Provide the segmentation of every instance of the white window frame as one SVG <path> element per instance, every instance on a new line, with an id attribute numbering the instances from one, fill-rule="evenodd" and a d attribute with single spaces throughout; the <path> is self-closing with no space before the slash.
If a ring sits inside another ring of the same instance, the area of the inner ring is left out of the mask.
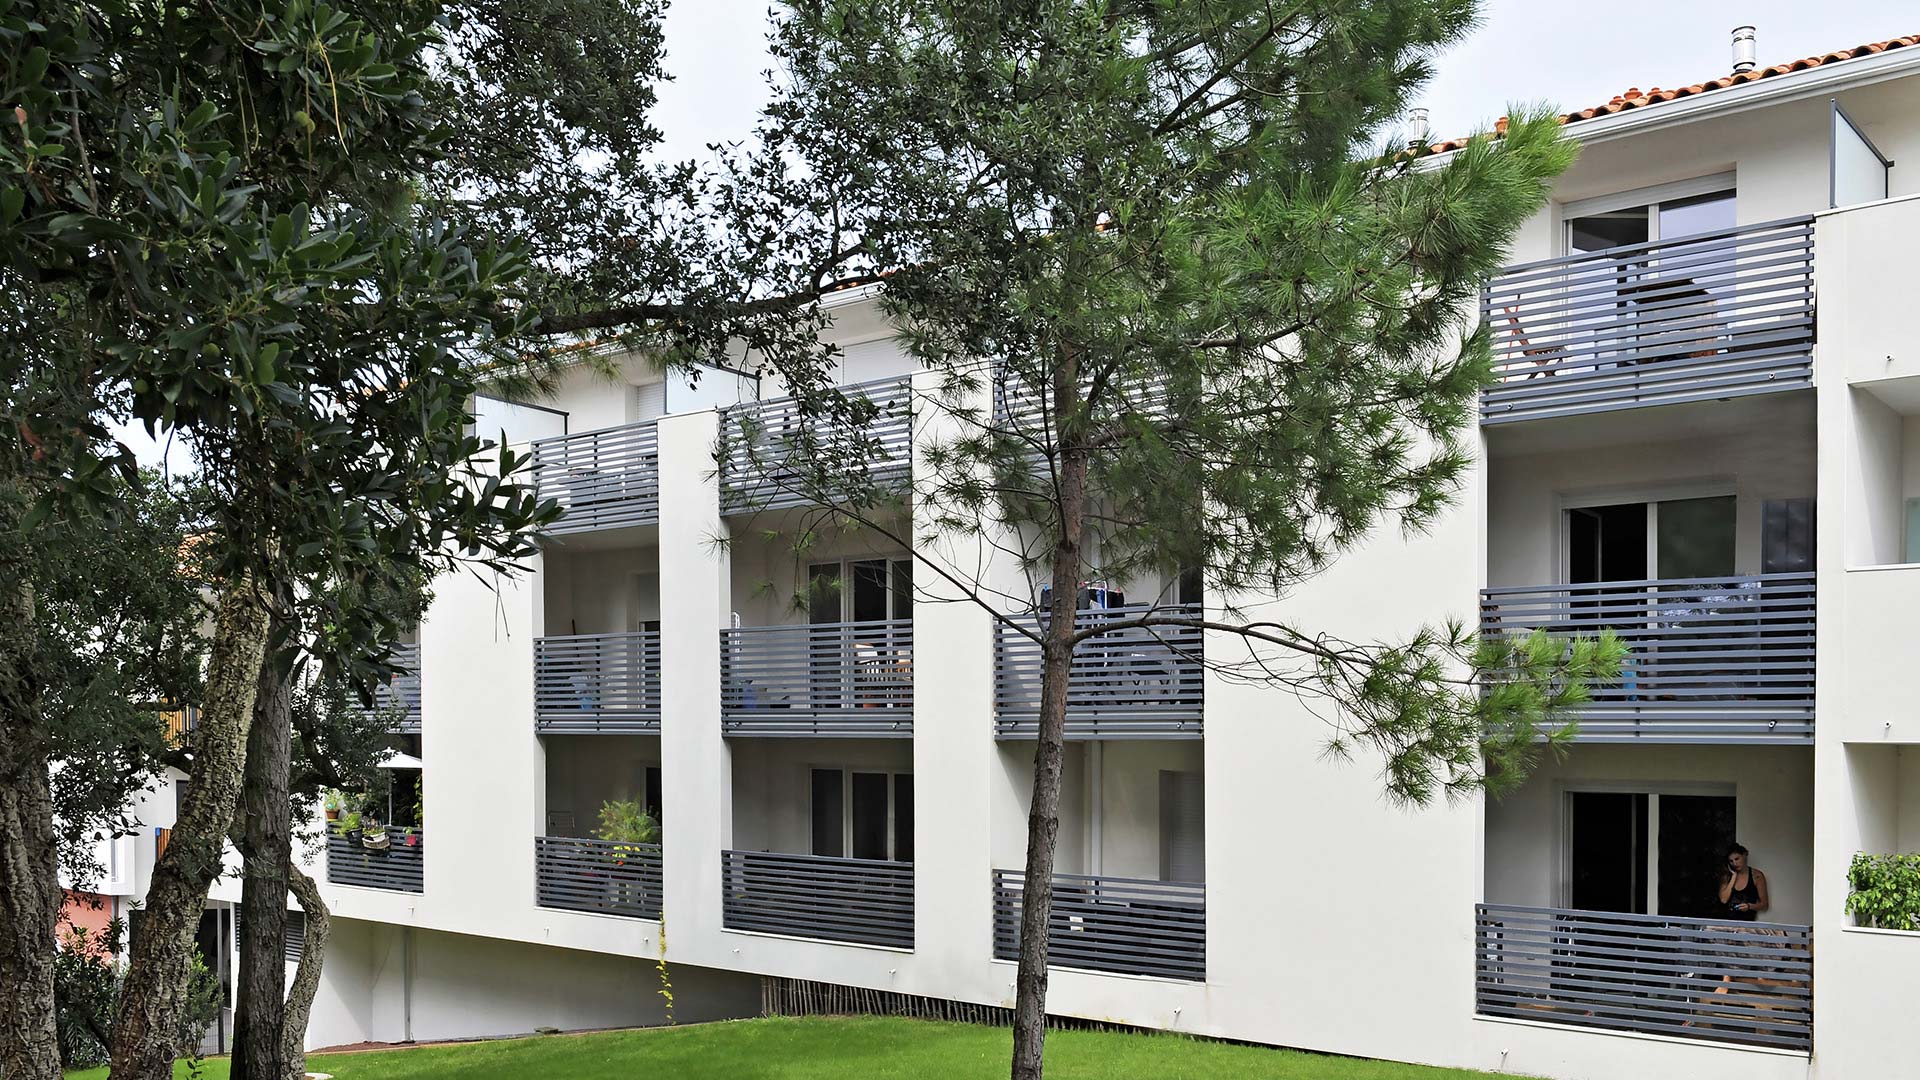
<path id="1" fill-rule="evenodd" d="M 1729 171 L 1566 202 L 1560 206 L 1561 223 L 1559 239 L 1560 255 L 1575 255 L 1572 246 L 1572 223 L 1577 218 L 1639 206 L 1649 206 L 1648 242 L 1660 241 L 1658 204 L 1722 192 L 1732 193 L 1738 207 L 1737 173 Z"/>
<path id="2" fill-rule="evenodd" d="M 1573 827 L 1572 796 L 1578 793 L 1646 795 L 1648 799 L 1647 814 L 1647 863 L 1644 877 L 1648 907 L 1657 907 L 1659 884 L 1659 797 L 1663 795 L 1725 797 L 1735 799 L 1736 824 L 1739 816 L 1738 784 L 1731 781 L 1671 781 L 1579 780 L 1559 782 L 1555 808 L 1559 819 L 1556 835 L 1555 863 L 1557 870 L 1554 907 L 1571 908 Z"/>
<path id="3" fill-rule="evenodd" d="M 833 564 L 838 566 L 840 611 L 836 619 L 822 621 L 843 623 L 852 621 L 853 590 L 852 586 L 852 566 L 856 563 L 883 561 L 886 567 L 887 580 L 886 587 L 889 596 L 895 595 L 899 588 L 896 578 L 897 564 L 901 562 L 911 563 L 913 559 L 911 552 L 901 550 L 895 552 L 821 557 L 807 560 L 803 568 L 800 593 L 810 607 L 812 600 L 813 571 L 815 567 Z M 809 610 L 808 615 L 809 621 L 814 621 Z"/>
<path id="4" fill-rule="evenodd" d="M 898 861 L 897 777 L 903 775 L 911 777 L 914 773 L 913 769 L 867 766 L 845 766 L 834 764 L 811 764 L 806 767 L 807 812 L 806 816 L 809 854 L 819 854 L 813 851 L 813 796 L 812 773 L 819 771 L 840 773 L 842 786 L 842 858 L 853 858 L 853 823 L 854 803 L 851 778 L 857 773 L 886 775 L 887 779 L 887 809 L 886 820 L 887 850 L 886 861 Z"/>
<path id="5" fill-rule="evenodd" d="M 1736 545 L 1738 540 L 1739 516 L 1739 494 L 1736 481 L 1731 478 L 1710 478 L 1650 486 L 1640 485 L 1558 493 L 1553 532 L 1556 551 L 1556 571 L 1559 584 L 1571 584 L 1570 533 L 1568 526 L 1568 511 L 1593 507 L 1643 503 L 1647 504 L 1647 562 L 1651 577 L 1658 578 L 1657 551 L 1657 517 L 1659 502 L 1702 498 L 1733 497 L 1736 501 Z"/>

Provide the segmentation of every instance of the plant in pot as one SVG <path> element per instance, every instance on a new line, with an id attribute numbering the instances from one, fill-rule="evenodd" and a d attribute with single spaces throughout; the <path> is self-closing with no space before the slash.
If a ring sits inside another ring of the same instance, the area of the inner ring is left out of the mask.
<path id="1" fill-rule="evenodd" d="M 369 816 L 364 821 L 361 827 L 361 846 L 367 850 L 384 851 L 389 849 L 390 842 L 385 826 L 376 819 Z"/>
<path id="2" fill-rule="evenodd" d="M 337 821 L 341 816 L 344 800 L 342 793 L 337 789 L 328 789 L 323 795 L 323 808 L 325 819 L 330 822 Z"/>
<path id="3" fill-rule="evenodd" d="M 1844 911 L 1853 916 L 1857 926 L 1907 931 L 1920 930 L 1920 854 L 1896 854 L 1874 855 L 1856 852 L 1848 871 L 1849 892 Z"/>
<path id="4" fill-rule="evenodd" d="M 601 840 L 611 842 L 610 856 L 615 867 L 625 867 L 630 859 L 637 861 L 643 853 L 642 846 L 658 843 L 660 833 L 659 824 L 638 800 L 607 800 L 599 810 L 599 826 L 594 834 Z M 631 881 L 615 880 L 613 902 L 624 906 L 634 901 Z"/>

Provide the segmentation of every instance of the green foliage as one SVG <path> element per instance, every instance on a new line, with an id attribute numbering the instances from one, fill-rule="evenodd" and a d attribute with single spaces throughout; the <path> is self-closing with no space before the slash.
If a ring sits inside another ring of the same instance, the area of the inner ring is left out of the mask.
<path id="1" fill-rule="evenodd" d="M 1874 855 L 1855 853 L 1848 870 L 1849 894 L 1845 903 L 1845 911 L 1853 916 L 1857 925 L 1877 928 L 1920 931 L 1920 854 L 1894 854 Z"/>
<path id="2" fill-rule="evenodd" d="M 607 800 L 598 811 L 598 827 L 595 834 L 599 839 L 619 843 L 646 844 L 659 842 L 659 825 L 638 800 Z"/>
<path id="3" fill-rule="evenodd" d="M 121 979 L 116 960 L 125 928 L 117 918 L 99 933 L 80 927 L 70 927 L 54 957 L 56 1006 L 63 1068 L 83 1068 L 103 1064 L 108 1058 Z M 196 953 L 191 962 L 187 1001 L 175 1042 L 179 1054 L 193 1056 L 206 1029 L 221 1013 L 224 991 L 217 977 Z"/>
<path id="4" fill-rule="evenodd" d="M 1209 614 L 1159 610 L 1112 629 L 1195 626 L 1242 636 L 1245 660 L 1206 659 L 1226 677 L 1280 685 L 1325 703 L 1336 755 L 1364 745 L 1382 757 L 1389 796 L 1414 803 L 1513 778 L 1586 678 L 1611 679 L 1617 644 L 1483 648 L 1457 626 L 1417 627 L 1396 642 L 1349 642 L 1261 611 L 1370 537 L 1427 530 L 1452 500 L 1471 466 L 1476 397 L 1492 376 L 1490 339 L 1477 321 L 1478 290 L 1576 153 L 1548 109 L 1518 109 L 1501 140 L 1481 140 L 1443 159 L 1412 159 L 1392 127 L 1431 71 L 1431 58 L 1472 27 L 1471 0 L 1389 0 L 1381 3 L 1033 4 L 988 0 L 825 0 L 790 6 L 773 39 L 783 76 L 762 130 L 766 154 L 806 163 L 782 175 L 790 200 L 831 220 L 815 241 L 823 259 L 844 251 L 887 273 L 878 297 L 936 387 L 916 400 L 916 425 L 951 432 L 928 445 L 912 483 L 919 532 L 981 542 L 1004 553 L 1040 582 L 1205 577 Z M 767 358 L 816 423 L 785 433 L 766 450 L 781 483 L 885 533 L 886 474 L 869 471 L 883 447 L 861 428 L 876 406 L 833 387 L 835 368 L 775 353 Z M 932 567 L 996 609 L 1008 602 L 965 560 Z"/>

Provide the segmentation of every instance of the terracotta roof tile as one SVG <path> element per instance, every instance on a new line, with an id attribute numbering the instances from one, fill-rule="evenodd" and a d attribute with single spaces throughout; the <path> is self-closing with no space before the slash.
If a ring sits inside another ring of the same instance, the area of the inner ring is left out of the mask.
<path id="1" fill-rule="evenodd" d="M 1561 124 L 1570 124 L 1758 81 L 1762 79 L 1786 75 L 1837 62 L 1873 55 L 1895 49 L 1920 45 L 1920 33 L 1804 58 L 1781 64 L 1765 66 L 1673 89 L 1653 88 L 1643 91 L 1637 87 L 1630 88 L 1601 105 L 1563 114 L 1559 117 Z M 1431 153 L 1442 153 L 1463 148 L 1471 141 L 1471 137 L 1436 142 L 1429 147 Z M 1507 118 L 1503 117 L 1496 123 L 1494 131 L 1478 137 L 1497 137 L 1506 130 Z"/>

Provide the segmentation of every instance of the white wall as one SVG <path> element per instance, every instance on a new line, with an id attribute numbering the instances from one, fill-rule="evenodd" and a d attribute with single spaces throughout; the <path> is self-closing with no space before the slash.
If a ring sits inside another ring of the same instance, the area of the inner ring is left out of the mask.
<path id="1" fill-rule="evenodd" d="M 553 634 L 584 634 L 625 632 L 644 622 L 660 620 L 658 548 L 653 545 L 592 549 L 575 544 L 549 550 L 544 561 L 545 624 Z"/>
<path id="2" fill-rule="evenodd" d="M 903 739 L 739 739 L 732 743 L 733 777 L 733 849 L 811 854 L 810 773 L 813 768 L 869 770 L 912 773 L 914 762 L 912 743 Z"/>
<path id="3" fill-rule="evenodd" d="M 1753 864 L 1767 874 L 1772 902 L 1764 920 L 1803 924 L 1812 922 L 1813 866 L 1813 752 L 1801 747 L 1646 746 L 1593 744 L 1577 746 L 1564 762 L 1543 764 L 1522 788 L 1487 806 L 1485 852 L 1486 900 L 1491 903 L 1565 907 L 1563 840 L 1566 826 L 1565 799 L 1568 790 L 1660 791 L 1663 786 L 1685 793 L 1725 787 L 1736 799 L 1736 839 L 1750 849 Z"/>

